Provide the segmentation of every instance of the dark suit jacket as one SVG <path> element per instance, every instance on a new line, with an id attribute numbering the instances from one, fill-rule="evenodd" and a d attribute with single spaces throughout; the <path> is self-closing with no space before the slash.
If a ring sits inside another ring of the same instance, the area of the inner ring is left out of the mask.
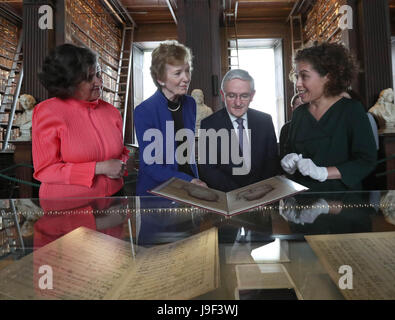
<path id="1" fill-rule="evenodd" d="M 247 114 L 248 122 L 248 126 L 251 131 L 251 169 L 249 173 L 245 175 L 233 175 L 232 170 L 235 167 L 241 167 L 232 163 L 231 158 L 228 164 L 221 164 L 221 153 L 220 138 L 217 139 L 217 164 L 204 164 L 199 164 L 199 171 L 200 179 L 207 183 L 208 187 L 227 192 L 262 180 L 276 175 L 279 171 L 279 163 L 277 143 L 273 123 L 270 115 L 253 109 L 248 109 Z M 223 128 L 227 129 L 229 133 L 234 129 L 226 109 L 224 108 L 201 121 L 201 129 L 214 129 L 217 131 Z M 209 149 L 207 145 L 206 152 L 206 156 L 209 160 Z"/>

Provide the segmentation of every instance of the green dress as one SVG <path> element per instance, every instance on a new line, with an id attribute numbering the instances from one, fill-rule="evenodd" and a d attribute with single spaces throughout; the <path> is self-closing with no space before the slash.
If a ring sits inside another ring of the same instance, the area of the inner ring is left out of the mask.
<path id="1" fill-rule="evenodd" d="M 362 186 L 361 181 L 375 169 L 377 157 L 377 150 L 371 126 L 363 106 L 355 100 L 343 98 L 330 107 L 318 122 L 308 110 L 308 104 L 302 105 L 294 111 L 285 148 L 286 154 L 291 153 L 303 154 L 303 158 L 310 158 L 316 166 L 325 167 L 335 166 L 341 173 L 341 179 L 329 179 L 323 182 L 302 176 L 298 170 L 289 178 L 316 191 L 328 191 L 361 190 Z"/>

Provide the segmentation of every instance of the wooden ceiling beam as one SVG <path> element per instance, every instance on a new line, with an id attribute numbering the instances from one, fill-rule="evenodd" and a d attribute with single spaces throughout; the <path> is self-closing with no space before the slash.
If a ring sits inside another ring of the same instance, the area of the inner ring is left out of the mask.
<path id="1" fill-rule="evenodd" d="M 309 0 L 220 0 L 222 10 L 234 10 L 238 3 L 237 18 L 238 21 L 275 21 L 286 20 L 291 10 L 298 4 L 305 1 L 309 3 Z M 173 20 L 176 25 L 177 23 L 177 17 L 176 13 L 177 9 L 177 0 L 119 0 L 133 17 L 138 24 L 153 23 L 169 23 Z M 163 16 L 159 14 L 163 12 Z"/>

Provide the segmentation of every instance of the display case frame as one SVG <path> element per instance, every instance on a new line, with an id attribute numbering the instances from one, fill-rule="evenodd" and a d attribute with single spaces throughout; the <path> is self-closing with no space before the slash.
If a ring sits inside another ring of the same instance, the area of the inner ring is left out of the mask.
<path id="1" fill-rule="evenodd" d="M 306 240 L 306 236 L 325 235 L 377 235 L 395 233 L 395 191 L 380 191 L 358 192 L 334 192 L 322 193 L 306 192 L 282 200 L 232 217 L 227 217 L 208 211 L 158 197 L 79 198 L 61 199 L 16 199 L 3 200 L 9 207 L 3 209 L 2 213 L 21 217 L 16 220 L 23 224 L 27 221 L 34 221 L 30 227 L 33 233 L 26 237 L 20 234 L 23 245 L 0 260 L 0 272 L 6 272 L 22 257 L 27 257 L 63 237 L 80 228 L 97 229 L 97 234 L 105 233 L 111 239 L 122 239 L 138 257 L 138 251 L 186 240 L 214 227 L 218 230 L 218 257 L 220 281 L 217 288 L 195 297 L 199 299 L 228 300 L 237 299 L 240 290 L 259 288 L 251 287 L 239 277 L 248 277 L 248 273 L 239 274 L 245 269 L 262 270 L 256 274 L 256 283 L 261 283 L 281 276 L 272 273 L 274 268 L 290 281 L 298 299 L 314 300 L 319 299 L 330 299 L 341 300 L 345 298 L 337 283 L 332 281 L 325 266 Z M 274 280 L 273 288 L 284 288 L 284 282 Z M 18 232 L 27 229 L 21 225 Z M 162 263 L 171 263 L 165 257 Z M 75 253 L 78 259 L 78 249 Z"/>

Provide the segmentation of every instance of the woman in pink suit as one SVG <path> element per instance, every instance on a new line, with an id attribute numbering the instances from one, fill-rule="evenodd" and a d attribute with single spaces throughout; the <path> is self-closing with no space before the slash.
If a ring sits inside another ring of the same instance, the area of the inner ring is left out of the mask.
<path id="1" fill-rule="evenodd" d="M 116 195 L 122 189 L 128 152 L 123 143 L 122 126 L 122 119 L 119 111 L 112 105 L 100 99 L 102 87 L 101 71 L 95 54 L 89 49 L 75 46 L 71 44 L 64 44 L 57 47 L 45 60 L 39 78 L 41 82 L 53 98 L 43 101 L 35 107 L 33 115 L 32 132 L 32 146 L 34 170 L 34 177 L 41 182 L 39 194 L 40 198 L 93 197 L 103 197 Z"/>

